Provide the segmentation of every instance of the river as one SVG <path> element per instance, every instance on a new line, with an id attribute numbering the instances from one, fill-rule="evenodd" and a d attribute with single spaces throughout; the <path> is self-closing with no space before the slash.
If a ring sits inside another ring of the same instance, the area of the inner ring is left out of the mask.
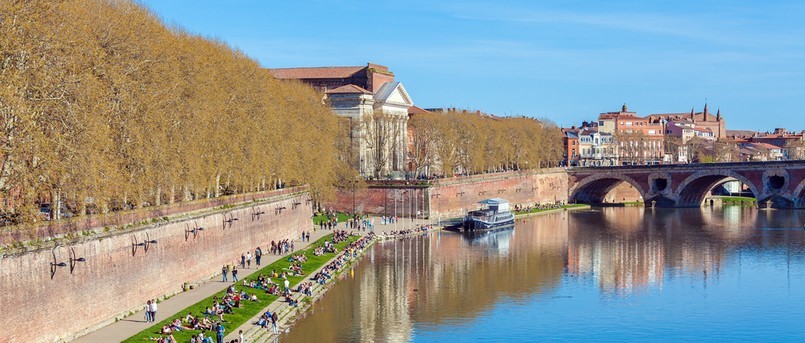
<path id="1" fill-rule="evenodd" d="M 588 210 L 556 213 L 519 220 L 513 230 L 470 237 L 448 231 L 377 244 L 289 332 L 278 337 L 280 342 L 408 342 L 639 341 L 805 341 L 805 211 L 761 210 L 732 206 L 694 209 L 595 208 Z"/>

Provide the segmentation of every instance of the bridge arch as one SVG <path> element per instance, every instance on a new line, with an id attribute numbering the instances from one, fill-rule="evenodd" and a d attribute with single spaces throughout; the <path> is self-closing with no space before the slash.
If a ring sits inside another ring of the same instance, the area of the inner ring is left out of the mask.
<path id="1" fill-rule="evenodd" d="M 678 187 L 676 193 L 676 207 L 700 207 L 705 198 L 712 189 L 718 184 L 731 178 L 736 179 L 749 187 L 754 196 L 757 197 L 763 193 L 758 190 L 756 185 L 742 175 L 729 170 L 705 170 L 697 172 L 683 180 Z"/>
<path id="2" fill-rule="evenodd" d="M 801 208 L 799 209 L 805 208 L 805 179 L 803 179 L 795 189 L 792 195 L 792 200 L 794 208 Z"/>
<path id="3" fill-rule="evenodd" d="M 628 183 L 638 191 L 641 197 L 645 200 L 646 191 L 635 180 L 627 176 L 607 173 L 608 174 L 589 176 L 583 179 L 572 191 L 569 200 L 572 202 L 593 204 L 598 203 L 603 203 L 608 193 L 620 184 L 624 182 Z"/>

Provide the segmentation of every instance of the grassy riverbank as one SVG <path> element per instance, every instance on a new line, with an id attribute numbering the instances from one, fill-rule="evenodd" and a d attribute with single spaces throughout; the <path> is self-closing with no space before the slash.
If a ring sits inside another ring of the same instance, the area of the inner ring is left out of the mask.
<path id="1" fill-rule="evenodd" d="M 228 332 L 237 328 L 256 315 L 269 305 L 279 298 L 278 297 L 250 287 L 243 286 L 241 281 L 235 284 L 235 289 L 239 292 L 243 290 L 250 294 L 255 294 L 260 301 L 256 302 L 242 299 L 240 308 L 236 308 L 232 314 L 224 314 L 224 324 Z M 191 312 L 195 316 L 200 316 L 213 302 L 213 296 L 220 300 L 225 296 L 225 290 L 221 290 L 213 295 L 180 311 L 175 315 L 166 318 L 154 325 L 129 338 L 123 342 L 143 342 L 160 336 L 161 328 L 177 318 L 182 318 Z M 333 239 L 331 234 L 321 238 L 310 245 L 307 249 L 295 252 L 294 254 L 304 253 L 308 260 L 301 266 L 306 275 L 287 277 L 293 287 L 310 276 L 309 275 L 335 257 L 338 253 L 327 253 L 316 257 L 313 253 L 315 247 L 322 245 L 325 241 Z M 273 269 L 279 273 L 290 266 L 288 260 L 289 254 L 271 264 L 267 265 L 245 279 L 249 281 L 256 280 L 259 274 L 268 275 Z M 174 332 L 174 337 L 180 342 L 188 342 L 192 335 L 196 335 L 201 331 L 195 330 Z M 359 239 L 359 236 L 349 236 L 347 240 L 336 244 L 338 251 L 342 251 L 349 244 Z M 213 331 L 207 331 L 204 336 L 210 334 L 214 336 Z"/>
<path id="2" fill-rule="evenodd" d="M 516 211 L 515 214 L 517 216 L 526 216 L 536 214 L 565 210 L 576 209 L 580 209 L 589 208 L 590 206 L 586 204 L 567 204 L 561 206 L 550 208 L 534 208 L 527 211 Z"/>
<path id="3" fill-rule="evenodd" d="M 312 217 L 313 223 L 314 225 L 318 225 L 323 222 L 329 219 L 329 217 L 325 214 L 319 214 Z M 337 212 L 336 215 L 339 224 L 343 223 L 350 219 L 352 217 L 351 216 L 345 213 L 341 212 Z"/>

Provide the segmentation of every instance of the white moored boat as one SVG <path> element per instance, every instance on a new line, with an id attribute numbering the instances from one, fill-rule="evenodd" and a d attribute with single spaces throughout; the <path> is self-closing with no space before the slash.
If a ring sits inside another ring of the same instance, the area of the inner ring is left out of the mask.
<path id="1" fill-rule="evenodd" d="M 514 223 L 514 214 L 511 210 L 507 200 L 500 198 L 493 198 L 480 201 L 481 209 L 469 212 L 464 220 L 464 231 L 471 231 L 495 230 L 513 227 Z"/>

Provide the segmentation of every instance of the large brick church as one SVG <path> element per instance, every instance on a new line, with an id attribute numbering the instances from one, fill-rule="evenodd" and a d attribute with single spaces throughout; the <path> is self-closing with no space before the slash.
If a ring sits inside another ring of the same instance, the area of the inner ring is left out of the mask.
<path id="1" fill-rule="evenodd" d="M 324 94 L 325 100 L 337 115 L 348 118 L 350 127 L 350 144 L 355 154 L 351 161 L 365 178 L 383 178 L 389 176 L 398 176 L 405 172 L 408 112 L 414 103 L 401 83 L 395 81 L 393 73 L 385 66 L 369 63 L 365 66 L 281 68 L 269 70 L 276 79 L 298 80 L 312 86 Z"/>

